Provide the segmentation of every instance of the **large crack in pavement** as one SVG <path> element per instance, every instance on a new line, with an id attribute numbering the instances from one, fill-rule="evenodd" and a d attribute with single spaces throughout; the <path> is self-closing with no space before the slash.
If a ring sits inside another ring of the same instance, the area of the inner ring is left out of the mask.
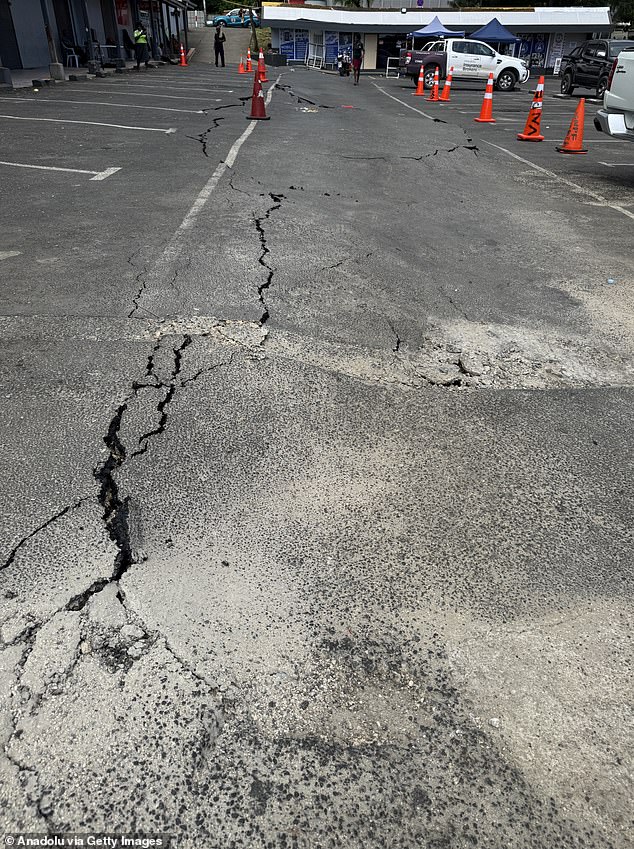
<path id="1" fill-rule="evenodd" d="M 259 322 L 261 326 L 265 326 L 270 317 L 269 308 L 264 294 L 271 286 L 274 276 L 276 270 L 267 263 L 266 258 L 270 253 L 267 237 L 263 226 L 265 221 L 269 220 L 271 214 L 280 208 L 282 201 L 286 196 L 282 194 L 276 194 L 270 191 L 269 195 L 274 203 L 266 211 L 264 215 L 259 218 L 254 216 L 254 222 L 260 242 L 262 250 L 257 262 L 268 272 L 265 281 L 259 285 L 257 290 L 258 298 L 263 307 L 263 311 Z"/>
<path id="2" fill-rule="evenodd" d="M 450 154 L 460 150 L 465 150 L 473 152 L 477 157 L 479 149 L 477 145 L 473 144 L 464 144 L 462 145 L 456 145 L 448 149 L 440 148 L 436 148 L 433 152 L 416 156 L 412 155 L 403 155 L 398 157 L 398 159 L 406 160 L 421 161 L 425 159 L 437 156 L 440 152 Z M 467 140 L 471 142 L 472 138 Z M 349 159 L 354 157 L 345 157 Z"/>
<path id="3" fill-rule="evenodd" d="M 207 151 L 209 133 L 213 130 L 218 128 L 219 124 L 222 120 L 225 120 L 224 117 L 214 117 L 212 120 L 213 124 L 197 136 L 191 136 L 187 135 L 186 138 L 199 142 L 202 147 L 202 152 L 204 156 L 208 158 L 209 155 Z"/>
<path id="4" fill-rule="evenodd" d="M 330 105 L 322 104 L 316 102 L 311 99 L 296 94 L 290 85 L 277 83 L 276 87 L 293 99 L 299 104 L 306 104 L 312 106 L 316 106 L 319 108 L 329 109 L 334 107 Z"/>
<path id="5" fill-rule="evenodd" d="M 111 575 L 93 582 L 90 586 L 71 598 L 63 608 L 68 611 L 81 611 L 91 597 L 100 592 L 109 584 L 117 584 L 140 556 L 132 545 L 130 527 L 130 501 L 120 493 L 115 474 L 127 461 L 145 453 L 152 439 L 164 433 L 168 424 L 168 408 L 178 390 L 192 383 L 205 373 L 233 362 L 233 355 L 227 360 L 199 370 L 187 379 L 182 379 L 182 367 L 183 353 L 193 342 L 191 334 L 184 333 L 181 344 L 173 348 L 173 365 L 167 382 L 157 379 L 154 359 L 161 346 L 161 339 L 156 343 L 148 356 L 145 372 L 142 379 L 132 383 L 131 391 L 119 405 L 111 419 L 103 439 L 108 451 L 106 459 L 93 469 L 93 477 L 99 485 L 98 500 L 103 509 L 102 521 L 117 549 L 117 553 Z M 129 453 L 120 436 L 122 425 L 130 404 L 139 394 L 147 390 L 154 391 L 166 391 L 155 407 L 159 415 L 157 426 L 139 436 L 138 441 L 139 448 Z M 31 631 L 36 631 L 41 624 Z M 146 381 L 154 378 L 154 382 Z"/>
<path id="6" fill-rule="evenodd" d="M 66 606 L 67 610 L 81 610 L 90 598 L 111 583 L 118 583 L 135 561 L 130 538 L 128 499 L 121 496 L 115 477 L 116 472 L 125 462 L 128 457 L 126 448 L 119 436 L 124 416 L 131 401 L 144 389 L 160 389 L 164 385 L 159 382 L 154 384 L 134 382 L 131 391 L 115 411 L 103 440 L 108 450 L 108 456 L 92 473 L 100 487 L 98 498 L 103 510 L 103 522 L 118 551 L 111 576 L 95 582 L 88 588 L 71 599 Z M 185 335 L 181 344 L 173 349 L 174 361 L 167 392 L 156 408 L 160 415 L 158 427 L 142 435 L 139 439 L 140 449 L 129 456 L 133 457 L 145 452 L 151 438 L 164 432 L 168 416 L 166 409 L 176 393 L 177 379 L 181 372 L 183 351 L 193 342 L 191 336 Z M 154 376 L 154 357 L 160 345 L 155 345 L 148 358 L 144 377 Z"/>

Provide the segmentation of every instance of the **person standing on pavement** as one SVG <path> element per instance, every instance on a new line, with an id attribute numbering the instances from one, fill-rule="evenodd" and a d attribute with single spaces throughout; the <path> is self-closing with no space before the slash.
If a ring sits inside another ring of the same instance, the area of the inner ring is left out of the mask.
<path id="1" fill-rule="evenodd" d="M 148 62 L 149 58 L 148 39 L 146 28 L 142 23 L 138 23 L 134 32 L 134 44 L 136 63 L 136 70 L 139 71 L 141 62 L 145 62 L 145 67 L 148 68 L 149 66 Z"/>
<path id="2" fill-rule="evenodd" d="M 365 53 L 363 44 L 360 39 L 359 35 L 356 35 L 355 38 L 352 51 L 352 60 L 354 80 L 354 85 L 358 85 L 359 81 L 360 71 Z"/>
<path id="3" fill-rule="evenodd" d="M 226 37 L 220 25 L 216 27 L 216 32 L 214 38 L 215 66 L 218 67 L 220 58 L 223 68 L 225 67 L 224 44 L 226 41 Z"/>

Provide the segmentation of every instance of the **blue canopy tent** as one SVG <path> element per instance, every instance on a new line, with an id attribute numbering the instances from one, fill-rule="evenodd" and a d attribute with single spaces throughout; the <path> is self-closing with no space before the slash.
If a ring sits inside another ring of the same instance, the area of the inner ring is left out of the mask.
<path id="1" fill-rule="evenodd" d="M 436 15 L 433 20 L 427 25 L 421 29 L 408 34 L 408 37 L 411 37 L 413 42 L 414 38 L 419 37 L 435 38 L 446 37 L 464 37 L 465 33 L 464 31 L 457 31 L 448 29 L 442 24 Z"/>
<path id="2" fill-rule="evenodd" d="M 516 44 L 520 42 L 521 38 L 517 37 L 502 25 L 497 18 L 493 18 L 492 20 L 482 27 L 470 34 L 471 38 L 489 43 L 508 44 Z"/>

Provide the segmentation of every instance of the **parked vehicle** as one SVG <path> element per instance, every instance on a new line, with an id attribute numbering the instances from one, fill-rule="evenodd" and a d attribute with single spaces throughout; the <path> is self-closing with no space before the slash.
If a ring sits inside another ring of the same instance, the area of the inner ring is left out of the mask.
<path id="1" fill-rule="evenodd" d="M 600 39 L 588 41 L 572 50 L 569 54 L 564 56 L 561 68 L 561 80 L 560 89 L 562 94 L 571 95 L 576 87 L 593 88 L 598 98 L 602 98 L 606 89 L 608 77 L 614 61 L 623 50 L 634 50 L 634 40 L 618 40 Z"/>
<path id="2" fill-rule="evenodd" d="M 415 84 L 423 64 L 424 70 L 425 87 L 431 87 L 437 68 L 441 79 L 445 78 L 448 68 L 453 66 L 453 77 L 459 79 L 487 79 L 491 71 L 494 75 L 494 83 L 500 91 L 511 91 L 517 83 L 525 83 L 530 74 L 526 61 L 497 53 L 494 49 L 484 42 L 467 39 L 450 38 L 442 40 L 430 42 L 421 50 L 401 49 L 399 59 L 399 74 L 410 76 Z"/>
<path id="3" fill-rule="evenodd" d="M 222 27 L 246 27 L 250 26 L 252 13 L 255 26 L 259 26 L 260 22 L 257 14 L 248 10 L 244 10 L 242 15 L 240 15 L 240 9 L 237 8 L 223 14 L 214 16 L 211 24 L 215 27 L 219 25 Z"/>
<path id="4" fill-rule="evenodd" d="M 618 58 L 614 60 L 608 79 L 604 99 L 603 109 L 597 111 L 594 121 L 595 128 L 614 137 L 634 141 L 634 51 L 627 50 L 620 53 Z"/>

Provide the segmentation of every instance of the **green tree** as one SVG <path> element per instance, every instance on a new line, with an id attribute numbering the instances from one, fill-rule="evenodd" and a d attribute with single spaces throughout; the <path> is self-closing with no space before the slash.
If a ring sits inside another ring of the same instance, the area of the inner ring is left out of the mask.
<path id="1" fill-rule="evenodd" d="M 631 29 L 634 20 L 634 0 L 619 0 L 611 7 L 612 19 L 614 23 L 628 23 Z"/>

